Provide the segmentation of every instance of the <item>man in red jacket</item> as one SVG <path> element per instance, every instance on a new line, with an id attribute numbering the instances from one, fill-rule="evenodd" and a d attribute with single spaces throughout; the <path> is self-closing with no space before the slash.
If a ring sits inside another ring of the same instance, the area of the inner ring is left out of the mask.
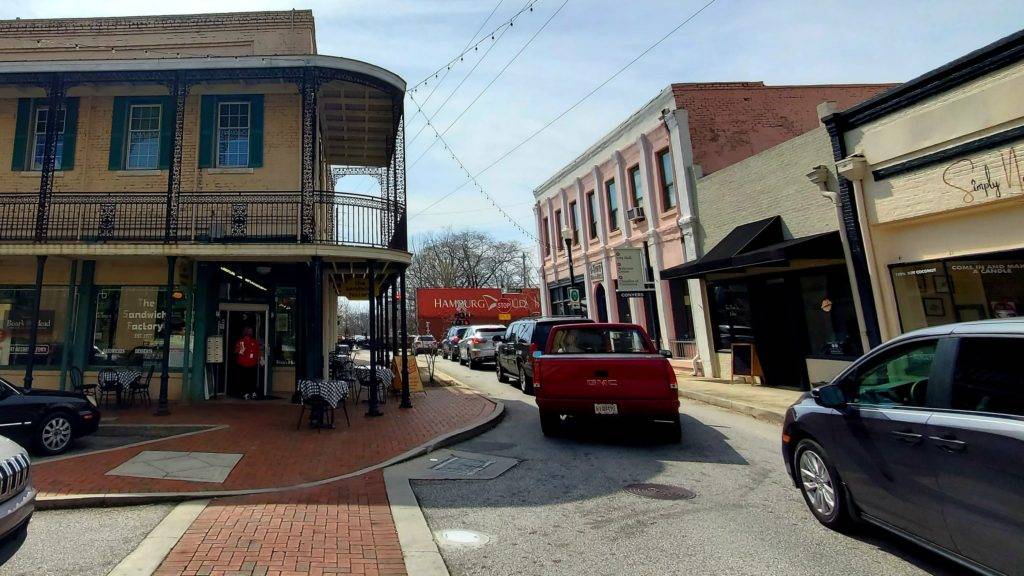
<path id="1" fill-rule="evenodd" d="M 240 389 L 244 394 L 245 399 L 256 399 L 259 391 L 258 367 L 261 356 L 261 347 L 259 342 L 253 335 L 252 327 L 246 326 L 241 337 L 236 342 L 233 352 L 241 384 Z"/>

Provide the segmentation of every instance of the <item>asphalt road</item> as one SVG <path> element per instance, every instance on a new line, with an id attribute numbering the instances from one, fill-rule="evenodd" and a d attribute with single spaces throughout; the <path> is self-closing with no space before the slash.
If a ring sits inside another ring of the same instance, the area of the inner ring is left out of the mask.
<path id="1" fill-rule="evenodd" d="M 452 575 L 643 575 L 688 574 L 882 575 L 958 574 L 964 571 L 934 554 L 878 530 L 865 529 L 853 537 L 832 532 L 816 522 L 785 473 L 779 454 L 779 431 L 776 426 L 710 406 L 686 402 L 682 408 L 683 443 L 660 444 L 649 429 L 620 430 L 613 426 L 575 431 L 568 438 L 547 439 L 541 435 L 535 401 L 512 386 L 498 383 L 491 369 L 473 371 L 449 361 L 438 359 L 437 367 L 473 387 L 506 403 L 507 415 L 495 429 L 456 446 L 460 450 L 517 458 L 522 462 L 494 480 L 416 482 L 413 486 L 432 531 L 463 529 L 480 533 L 488 540 L 484 545 L 438 542 Z M 623 491 L 631 483 L 658 483 L 684 487 L 697 493 L 692 500 L 652 500 Z"/>
<path id="2" fill-rule="evenodd" d="M 8 540 L 0 546 L 0 576 L 104 576 L 130 553 L 173 508 L 173 504 L 155 505 L 94 509 L 38 511 L 34 514 L 26 537 Z"/>

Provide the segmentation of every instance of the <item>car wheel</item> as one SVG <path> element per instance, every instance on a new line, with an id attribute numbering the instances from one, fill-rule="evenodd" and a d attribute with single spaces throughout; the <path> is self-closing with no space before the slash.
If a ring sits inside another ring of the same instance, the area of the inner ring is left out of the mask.
<path id="1" fill-rule="evenodd" d="M 805 439 L 799 442 L 793 456 L 794 467 L 798 475 L 798 483 L 808 508 L 821 524 L 838 531 L 847 530 L 852 523 L 850 506 L 838 474 L 822 446 L 813 440 Z"/>
<path id="2" fill-rule="evenodd" d="M 508 383 L 509 379 L 508 377 L 502 368 L 500 362 L 495 360 L 496 368 L 497 380 L 502 383 Z"/>
<path id="3" fill-rule="evenodd" d="M 521 391 L 525 394 L 529 395 L 533 395 L 534 392 L 532 382 L 526 375 L 524 366 L 520 366 L 519 371 L 519 386 Z"/>
<path id="4" fill-rule="evenodd" d="M 541 429 L 544 436 L 551 437 L 556 437 L 561 435 L 562 431 L 562 423 L 560 414 L 541 410 L 539 411 L 540 417 Z"/>
<path id="5" fill-rule="evenodd" d="M 474 370 L 478 369 L 479 365 L 479 361 L 470 357 L 467 360 L 468 367 L 472 370 Z"/>
<path id="6" fill-rule="evenodd" d="M 47 455 L 56 455 L 62 453 L 70 446 L 73 435 L 73 429 L 69 414 L 62 412 L 57 412 L 47 416 L 37 430 L 35 440 L 36 448 L 41 452 Z"/>

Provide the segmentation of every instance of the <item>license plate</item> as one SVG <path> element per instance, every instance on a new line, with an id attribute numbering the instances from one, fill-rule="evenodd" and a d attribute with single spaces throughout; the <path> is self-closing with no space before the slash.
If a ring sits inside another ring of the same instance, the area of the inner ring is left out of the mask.
<path id="1" fill-rule="evenodd" d="M 595 414 L 600 415 L 614 415 L 618 414 L 618 409 L 617 404 L 595 404 L 594 407 Z"/>

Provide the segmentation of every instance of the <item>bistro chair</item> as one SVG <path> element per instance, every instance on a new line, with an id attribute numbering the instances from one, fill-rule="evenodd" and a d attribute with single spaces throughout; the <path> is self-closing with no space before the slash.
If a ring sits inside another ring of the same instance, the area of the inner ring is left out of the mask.
<path id="1" fill-rule="evenodd" d="M 71 367 L 69 372 L 71 379 L 73 391 L 84 395 L 90 395 L 98 401 L 97 394 L 97 384 L 85 384 L 83 371 L 77 367 Z"/>
<path id="2" fill-rule="evenodd" d="M 307 381 L 300 386 L 301 400 L 301 408 L 296 430 L 300 429 L 302 424 L 304 415 L 307 407 L 310 409 L 309 422 L 310 427 L 315 427 L 319 431 L 323 428 L 334 428 L 334 408 L 324 399 L 319 386 Z M 345 410 L 346 420 L 348 420 L 347 409 Z"/>
<path id="3" fill-rule="evenodd" d="M 121 385 L 116 371 L 110 368 L 102 368 L 99 372 L 97 377 L 98 383 L 99 398 L 97 400 L 97 404 L 105 402 L 104 407 L 109 408 L 109 399 L 112 394 L 115 398 L 115 404 L 119 401 L 121 393 Z"/>
<path id="4" fill-rule="evenodd" d="M 151 404 L 150 393 L 150 386 L 154 372 L 155 366 L 151 364 L 148 369 L 144 378 L 141 376 L 129 385 L 129 392 L 128 405 L 133 406 L 136 398 L 145 399 L 147 408 Z"/>

